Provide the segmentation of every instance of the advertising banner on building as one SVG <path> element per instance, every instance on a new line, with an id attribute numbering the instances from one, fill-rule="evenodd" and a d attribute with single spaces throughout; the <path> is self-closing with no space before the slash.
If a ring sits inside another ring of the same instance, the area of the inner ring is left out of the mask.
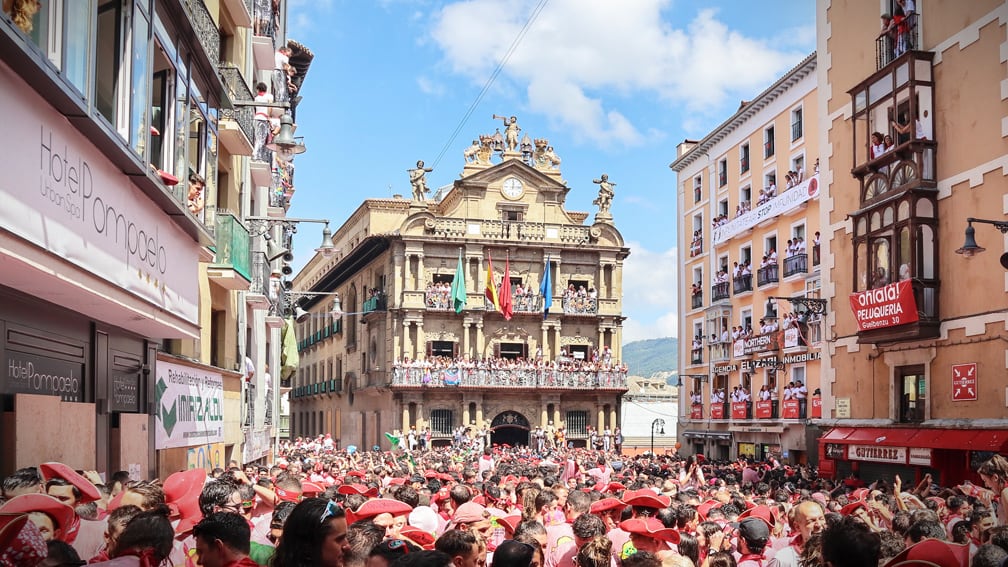
<path id="1" fill-rule="evenodd" d="M 782 419 L 799 419 L 800 415 L 800 402 L 797 400 L 791 399 L 793 400 L 782 400 Z"/>
<path id="2" fill-rule="evenodd" d="M 756 418 L 761 419 L 767 419 L 772 418 L 772 414 L 773 402 L 768 400 L 758 401 L 755 404 L 755 408 Z"/>
<path id="3" fill-rule="evenodd" d="M 850 303 L 857 322 L 859 332 L 901 325 L 918 321 L 917 307 L 910 280 L 902 280 L 878 288 L 850 294 Z"/>
<path id="4" fill-rule="evenodd" d="M 822 418 L 822 407 L 823 405 L 821 397 L 810 397 L 811 403 L 811 413 L 810 418 Z"/>
<path id="5" fill-rule="evenodd" d="M 747 419 L 747 413 L 748 404 L 745 402 L 732 402 L 731 405 L 731 415 L 732 419 Z"/>
<path id="6" fill-rule="evenodd" d="M 703 404 L 692 404 L 691 406 L 690 419 L 698 420 L 703 418 Z"/>
<path id="7" fill-rule="evenodd" d="M 189 448 L 187 451 L 187 469 L 204 469 L 209 472 L 216 468 L 222 468 L 226 466 L 225 447 L 224 443 L 213 443 Z"/>
<path id="8" fill-rule="evenodd" d="M 850 445 L 848 448 L 848 459 L 853 460 L 897 464 L 906 464 L 907 460 L 907 447 L 891 447 L 871 445 Z"/>
<path id="9" fill-rule="evenodd" d="M 197 446 L 223 442 L 223 379 L 221 373 L 159 360 L 157 364 L 156 399 L 156 449 Z"/>
<path id="10" fill-rule="evenodd" d="M 814 175 L 796 186 L 783 192 L 761 205 L 735 218 L 721 226 L 714 228 L 712 236 L 713 244 L 718 245 L 770 218 L 777 217 L 793 209 L 806 202 L 819 196 L 819 175 Z"/>
<path id="11" fill-rule="evenodd" d="M 711 419 L 725 419 L 725 404 L 720 403 L 716 403 L 711 405 Z"/>

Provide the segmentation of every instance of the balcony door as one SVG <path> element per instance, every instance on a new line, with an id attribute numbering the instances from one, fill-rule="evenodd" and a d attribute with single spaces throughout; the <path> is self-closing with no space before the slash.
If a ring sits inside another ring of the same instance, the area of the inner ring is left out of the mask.
<path id="1" fill-rule="evenodd" d="M 897 367 L 896 372 L 896 382 L 898 410 L 898 422 L 903 423 L 920 423 L 924 421 L 927 392 L 927 387 L 925 375 L 925 369 L 923 365 L 913 365 L 915 366 Z"/>

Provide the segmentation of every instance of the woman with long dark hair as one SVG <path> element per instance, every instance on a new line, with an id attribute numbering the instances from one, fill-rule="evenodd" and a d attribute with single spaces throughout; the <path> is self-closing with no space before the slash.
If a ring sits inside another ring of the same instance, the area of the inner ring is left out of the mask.
<path id="1" fill-rule="evenodd" d="M 320 498 L 308 498 L 299 503 L 291 513 L 284 525 L 282 537 L 271 562 L 272 567 L 343 567 L 345 554 L 349 552 L 349 544 L 347 540 L 347 522 L 343 508 L 335 502 Z"/>

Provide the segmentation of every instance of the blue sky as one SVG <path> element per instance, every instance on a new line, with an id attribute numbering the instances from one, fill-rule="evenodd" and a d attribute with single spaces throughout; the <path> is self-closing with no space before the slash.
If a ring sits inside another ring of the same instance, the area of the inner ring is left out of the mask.
<path id="1" fill-rule="evenodd" d="M 590 182 L 604 172 L 617 184 L 612 214 L 631 251 L 624 270 L 624 342 L 677 335 L 677 275 L 675 174 L 668 168 L 682 139 L 702 137 L 737 110 L 739 103 L 757 94 L 815 49 L 815 3 L 809 0 L 787 0 L 763 2 L 659 0 L 549 0 L 541 7 L 542 0 L 288 0 L 288 36 L 310 47 L 316 55 L 302 89 L 297 135 L 304 136 L 308 151 L 296 159 L 295 194 L 289 216 L 332 219 L 334 231 L 364 199 L 411 193 L 406 171 L 420 158 L 436 169 L 426 177 L 432 189 L 455 181 L 463 166 L 462 152 L 476 136 L 502 126 L 491 115 L 516 115 L 524 134 L 548 138 L 562 160 L 561 170 L 570 187 L 566 209 L 593 212 L 597 186 Z M 537 7 L 541 9 L 486 94 L 453 140 L 453 132 Z M 308 225 L 295 236 L 296 268 L 306 262 L 321 236 Z"/>

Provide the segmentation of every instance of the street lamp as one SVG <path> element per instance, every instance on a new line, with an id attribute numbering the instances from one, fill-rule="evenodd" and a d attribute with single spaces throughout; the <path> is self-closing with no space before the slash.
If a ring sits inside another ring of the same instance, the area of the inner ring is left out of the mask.
<path id="1" fill-rule="evenodd" d="M 250 236 L 255 237 L 263 236 L 267 238 L 267 255 L 270 261 L 283 257 L 288 261 L 292 260 L 294 256 L 286 257 L 291 253 L 281 245 L 274 244 L 269 234 L 276 226 L 283 226 L 285 231 L 293 233 L 297 231 L 297 225 L 301 223 L 315 223 L 324 224 L 321 244 L 314 250 L 327 258 L 331 257 L 337 250 L 333 241 L 328 219 L 314 219 L 283 217 L 271 217 L 249 216 L 244 219 L 250 226 Z"/>
<path id="2" fill-rule="evenodd" d="M 292 116 L 288 113 L 284 113 L 280 119 L 280 128 L 278 133 L 270 143 L 266 144 L 266 148 L 275 152 L 278 159 L 285 162 L 289 162 L 295 155 L 303 153 L 306 149 L 303 143 L 298 142 L 293 136 L 295 125 Z"/>
<path id="3" fill-rule="evenodd" d="M 656 427 L 660 429 L 659 433 L 664 436 L 665 432 L 664 430 L 665 424 L 665 420 L 662 418 L 657 418 L 652 421 L 651 428 L 651 455 L 654 456 L 654 439 Z"/>
<path id="4" fill-rule="evenodd" d="M 956 253 L 968 258 L 987 249 L 978 245 L 975 238 L 975 230 L 972 226 L 974 222 L 993 225 L 997 229 L 1003 234 L 1008 234 L 1008 222 L 967 217 L 968 224 L 965 233 L 965 241 L 963 246 L 955 251 Z M 1001 254 L 1000 261 L 1001 265 L 1008 270 L 1008 253 Z"/>

